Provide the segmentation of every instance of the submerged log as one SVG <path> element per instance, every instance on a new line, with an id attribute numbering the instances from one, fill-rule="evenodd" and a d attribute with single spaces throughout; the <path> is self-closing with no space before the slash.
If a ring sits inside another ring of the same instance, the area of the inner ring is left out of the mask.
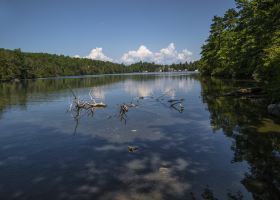
<path id="1" fill-rule="evenodd" d="M 253 95 L 257 95 L 261 94 L 262 90 L 263 92 L 262 88 L 258 87 L 255 87 L 251 88 L 241 88 L 235 91 L 229 92 L 224 94 L 223 96 L 238 96 Z"/>
<path id="2" fill-rule="evenodd" d="M 134 152 L 138 150 L 138 147 L 130 146 L 128 146 L 128 152 Z"/>
<path id="3" fill-rule="evenodd" d="M 238 93 L 245 94 L 259 93 L 262 92 L 262 88 L 258 87 L 254 87 L 252 88 L 242 88 L 238 90 Z"/>
<path id="4" fill-rule="evenodd" d="M 104 108 L 108 106 L 106 104 L 102 102 L 98 103 L 94 102 L 96 103 L 86 103 L 88 107 L 89 106 L 91 108 Z"/>
<path id="5" fill-rule="evenodd" d="M 168 100 L 169 103 L 178 102 L 183 102 L 184 101 L 183 97 L 182 99 L 172 99 Z"/>

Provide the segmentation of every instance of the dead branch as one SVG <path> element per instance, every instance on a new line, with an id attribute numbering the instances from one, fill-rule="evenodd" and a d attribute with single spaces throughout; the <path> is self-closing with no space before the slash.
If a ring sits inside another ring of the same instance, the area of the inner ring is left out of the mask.
<path id="1" fill-rule="evenodd" d="M 102 102 L 96 102 L 92 94 L 93 91 L 91 90 L 89 93 L 90 99 L 92 100 L 88 101 L 84 101 L 79 99 L 79 98 L 69 86 L 69 88 L 71 92 L 74 97 L 73 102 L 70 106 L 71 110 L 73 106 L 73 103 L 75 108 L 86 109 L 86 110 L 94 108 L 105 108 L 107 105 L 101 101 Z"/>
<path id="2" fill-rule="evenodd" d="M 93 117 L 95 113 L 95 110 L 101 108 L 105 108 L 107 105 L 101 101 L 97 102 L 98 97 L 93 94 L 95 94 L 93 89 L 89 91 L 89 98 L 87 99 L 80 99 L 78 95 L 76 95 L 73 89 L 69 87 L 70 90 L 74 98 L 73 97 L 72 101 L 69 106 L 69 111 L 73 112 L 72 113 L 73 118 L 76 120 L 76 124 L 78 124 L 78 120 L 83 116 L 87 114 L 87 116 L 91 116 Z M 150 97 L 150 101 L 154 102 L 158 102 L 177 111 L 181 113 L 185 110 L 183 104 L 182 106 L 184 99 L 167 99 L 168 96 L 175 95 L 172 93 L 175 89 L 170 89 L 157 97 L 153 96 L 153 95 L 148 97 Z M 137 97 L 136 99 L 128 103 L 124 103 L 120 105 L 119 106 L 119 113 L 117 114 L 108 116 L 107 119 L 109 119 L 113 117 L 113 116 L 118 117 L 126 124 L 128 116 L 127 115 L 129 109 L 144 105 L 145 104 L 140 104 L 139 100 L 141 100 L 145 98 L 143 97 Z M 76 129 L 75 127 L 75 133 L 76 131 L 77 127 Z"/>
<path id="3" fill-rule="evenodd" d="M 138 150 L 140 148 L 133 146 L 128 146 L 128 152 L 134 152 Z"/>
<path id="4" fill-rule="evenodd" d="M 173 99 L 167 101 L 170 103 L 177 102 L 181 102 L 185 100 L 183 98 L 181 99 Z"/>
<path id="5" fill-rule="evenodd" d="M 124 103 L 120 105 L 119 116 L 121 121 L 124 121 L 126 123 L 127 116 L 126 114 L 129 110 L 131 108 L 137 107 L 137 105 L 131 102 L 132 103 Z"/>
<path id="6" fill-rule="evenodd" d="M 180 103 L 175 103 L 177 104 L 173 104 L 169 106 L 174 109 L 180 113 L 182 113 L 184 110 L 184 106 Z"/>
<path id="7" fill-rule="evenodd" d="M 184 111 L 184 106 L 182 104 L 184 100 L 185 99 L 181 99 L 177 100 L 170 100 L 167 102 L 171 103 L 170 106 L 170 108 L 172 108 L 176 110 L 181 113 Z"/>

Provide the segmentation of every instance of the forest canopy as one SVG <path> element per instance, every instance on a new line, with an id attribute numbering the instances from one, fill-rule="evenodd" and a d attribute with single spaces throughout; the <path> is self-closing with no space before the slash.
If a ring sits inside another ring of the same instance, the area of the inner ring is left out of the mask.
<path id="1" fill-rule="evenodd" d="M 278 0 L 235 0 L 236 4 L 236 9 L 230 9 L 225 12 L 223 16 L 214 16 L 210 29 L 210 34 L 202 48 L 200 64 L 200 71 L 204 74 L 229 78 L 251 78 L 257 80 L 273 83 L 280 83 L 280 4 Z"/>
<path id="2" fill-rule="evenodd" d="M 43 53 L 29 53 L 23 52 L 19 49 L 11 50 L 0 48 L 0 80 L 4 81 L 16 79 L 24 79 L 46 77 L 66 76 L 81 75 L 106 74 L 122 73 L 139 72 L 156 72 L 161 71 L 184 70 L 188 70 L 192 71 L 196 69 L 196 62 L 168 65 L 160 65 L 153 63 L 140 62 L 126 66 L 122 64 L 101 61 L 84 58 L 76 58 L 67 56 Z"/>

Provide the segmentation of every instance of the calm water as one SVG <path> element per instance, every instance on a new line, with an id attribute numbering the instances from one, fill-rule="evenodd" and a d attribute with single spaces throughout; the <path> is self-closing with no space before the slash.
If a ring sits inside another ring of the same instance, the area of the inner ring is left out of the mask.
<path id="1" fill-rule="evenodd" d="M 236 88 L 255 84 L 248 82 L 236 82 L 202 78 L 194 74 L 155 74 L 153 75 L 121 75 L 38 80 L 21 83 L 0 83 L 0 199 L 7 200 L 11 199 L 36 200 L 50 199 L 54 200 L 113 199 L 119 200 L 144 199 L 209 199 L 213 198 L 226 199 L 280 199 L 280 123 L 266 114 L 265 100 L 224 97 L 217 96 Z M 89 91 L 93 88 L 95 97 L 109 105 L 104 109 L 96 110 L 93 116 L 83 112 L 78 120 L 74 119 L 72 112 L 66 112 L 73 97 L 67 86 L 70 86 L 80 98 L 89 99 Z M 132 101 L 139 106 L 135 108 L 131 108 L 127 114 L 126 123 L 119 118 L 119 104 Z M 171 108 L 168 100 L 184 98 L 184 111 L 180 112 Z M 136 146 L 140 149 L 135 152 L 128 152 L 128 146 Z"/>

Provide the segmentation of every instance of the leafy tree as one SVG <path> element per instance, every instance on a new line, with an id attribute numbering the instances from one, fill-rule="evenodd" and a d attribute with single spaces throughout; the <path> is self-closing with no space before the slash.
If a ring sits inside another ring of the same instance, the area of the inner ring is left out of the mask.
<path id="1" fill-rule="evenodd" d="M 280 37 L 279 33 L 280 29 L 280 3 L 276 0 L 236 0 L 236 9 L 230 9 L 226 11 L 223 17 L 214 16 L 213 22 L 210 28 L 210 34 L 206 42 L 202 47 L 200 66 L 200 71 L 204 74 L 215 76 L 219 76 L 231 78 L 252 78 L 267 83 L 269 88 L 272 82 L 274 86 L 280 84 L 280 75 L 279 70 L 280 66 L 279 55 L 279 43 Z"/>
<path id="2" fill-rule="evenodd" d="M 186 69 L 191 70 L 196 70 L 196 62 L 192 63 L 177 64 L 173 64 L 172 66 L 161 65 L 153 63 L 141 62 L 133 64 L 126 66 L 122 64 L 101 61 L 82 58 L 73 58 L 68 56 L 47 54 L 45 53 L 27 53 L 23 52 L 19 49 L 12 50 L 0 49 L 0 81 L 2 80 L 23 79 L 43 77 L 69 76 L 78 75 L 105 74 L 117 73 L 140 72 L 146 71 L 151 72 L 166 71 L 170 68 L 178 70 L 182 70 Z"/>

